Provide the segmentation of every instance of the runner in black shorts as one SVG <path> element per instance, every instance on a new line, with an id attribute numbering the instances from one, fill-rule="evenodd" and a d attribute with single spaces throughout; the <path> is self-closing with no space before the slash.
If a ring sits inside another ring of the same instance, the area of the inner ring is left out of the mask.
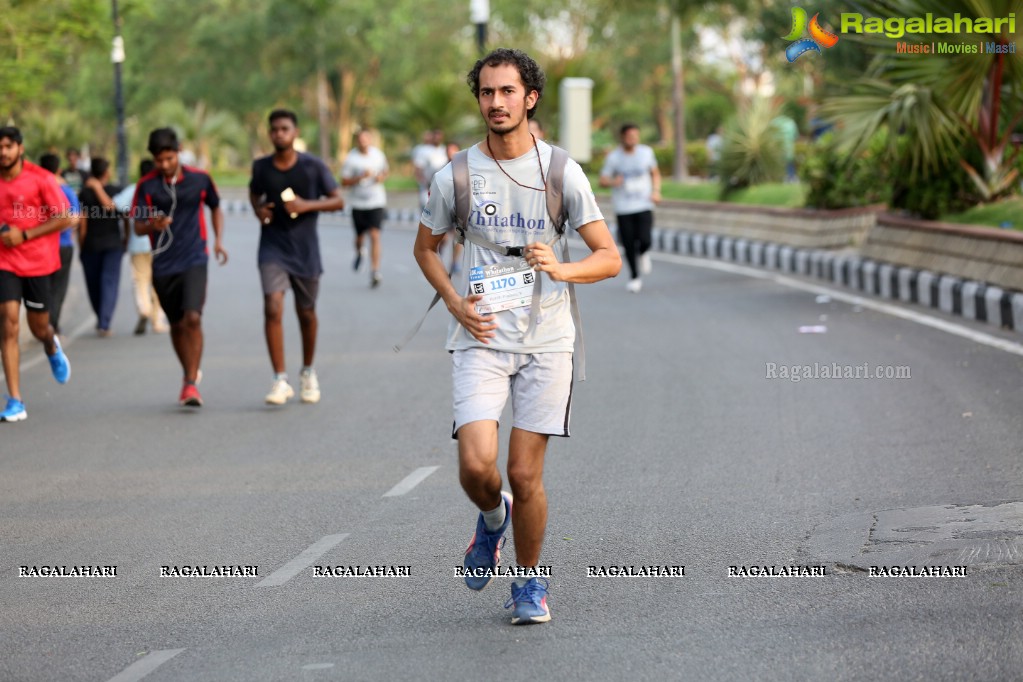
<path id="1" fill-rule="evenodd" d="M 208 279 L 207 270 L 207 263 L 192 267 L 182 272 L 161 276 L 154 276 L 153 280 L 154 288 L 171 324 L 180 323 L 184 318 L 187 311 L 202 311 L 204 307 Z"/>
<path id="2" fill-rule="evenodd" d="M 388 164 L 384 153 L 377 147 L 372 145 L 373 133 L 367 129 L 362 129 L 356 136 L 357 147 L 350 152 L 346 158 L 341 173 L 342 185 L 350 189 L 349 201 L 356 233 L 355 245 L 356 255 L 353 267 L 358 272 L 364 259 L 363 252 L 364 237 L 368 234 L 370 239 L 371 287 L 378 287 L 382 279 L 380 272 L 381 248 L 380 233 L 386 209 L 386 191 L 383 183 L 388 173 Z"/>
<path id="3" fill-rule="evenodd" d="M 54 378 L 62 385 L 69 380 L 70 366 L 50 323 L 50 303 L 51 275 L 60 269 L 59 232 L 77 220 L 51 172 L 22 159 L 24 151 L 20 130 L 13 127 L 0 127 L 0 351 L 8 392 L 7 400 L 0 407 L 0 422 L 23 421 L 28 415 L 20 393 L 20 353 L 19 342 L 20 308 L 24 299 L 28 325 L 34 337 L 42 343 L 49 360 Z"/>
<path id="4" fill-rule="evenodd" d="M 184 373 L 179 405 L 197 407 L 203 404 L 197 388 L 203 345 L 201 317 L 206 295 L 208 250 L 204 204 L 211 209 L 215 256 L 221 265 L 227 264 L 228 256 L 222 245 L 224 219 L 215 185 L 209 175 L 199 169 L 182 165 L 179 161 L 179 143 L 175 132 L 167 127 L 150 132 L 148 148 L 155 162 L 154 170 L 139 180 L 132 209 L 137 234 L 150 236 L 153 247 L 153 286 L 171 325 L 171 339 Z"/>
<path id="5" fill-rule="evenodd" d="M 258 259 L 264 297 L 265 334 L 274 376 L 273 386 L 264 399 L 269 404 L 281 405 L 295 395 L 285 372 L 284 337 L 282 322 L 284 293 L 290 287 L 294 292 L 296 311 L 299 320 L 303 347 L 303 366 L 300 375 L 300 397 L 303 403 L 317 403 L 320 399 L 320 388 L 313 364 L 318 324 L 315 308 L 322 268 L 317 230 L 318 212 L 341 210 L 344 206 L 339 187 L 325 164 L 314 156 L 296 151 L 293 144 L 298 135 L 297 116 L 289 110 L 274 110 L 269 117 L 269 135 L 276 153 L 256 160 L 253 164 L 250 185 L 250 200 L 261 225 Z"/>

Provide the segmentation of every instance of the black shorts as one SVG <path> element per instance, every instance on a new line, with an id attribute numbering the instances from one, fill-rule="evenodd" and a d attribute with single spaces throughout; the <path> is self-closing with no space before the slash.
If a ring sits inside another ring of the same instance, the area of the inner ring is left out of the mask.
<path id="1" fill-rule="evenodd" d="M 28 312 L 46 312 L 50 309 L 51 299 L 51 275 L 32 277 L 21 277 L 10 271 L 0 270 L 0 302 L 16 301 L 20 303 L 23 299 Z"/>
<path id="2" fill-rule="evenodd" d="M 201 313 L 205 302 L 207 283 L 207 264 L 202 264 L 191 268 L 185 271 L 165 276 L 153 276 L 153 286 L 162 307 L 170 323 L 174 324 L 180 322 L 187 311 L 195 311 Z"/>
<path id="3" fill-rule="evenodd" d="M 352 217 L 355 230 L 357 235 L 361 235 L 373 228 L 381 229 L 385 214 L 385 209 L 381 208 L 363 210 L 361 209 L 352 209 Z"/>
<path id="4" fill-rule="evenodd" d="M 273 262 L 259 263 L 259 268 L 263 291 L 265 295 L 285 291 L 290 287 L 294 292 L 296 304 L 303 309 L 314 309 L 319 289 L 319 279 L 299 277 L 288 272 L 282 265 Z"/>

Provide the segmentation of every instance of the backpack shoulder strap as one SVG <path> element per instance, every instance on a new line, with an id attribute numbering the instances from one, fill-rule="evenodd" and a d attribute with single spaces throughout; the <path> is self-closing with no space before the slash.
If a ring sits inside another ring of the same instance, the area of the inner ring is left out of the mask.
<path id="1" fill-rule="evenodd" d="M 468 229 L 472 203 L 471 199 L 472 195 L 470 181 L 468 161 L 468 150 L 461 150 L 452 158 L 452 169 L 454 189 L 456 243 L 471 242 L 485 248 L 506 256 L 522 257 L 522 246 L 510 247 L 493 242 L 473 232 Z"/>
<path id="2" fill-rule="evenodd" d="M 559 235 L 564 235 L 565 225 L 569 217 L 564 206 L 564 181 L 565 171 L 569 155 L 565 149 L 557 146 L 552 146 L 552 155 L 548 173 L 548 186 L 547 197 L 548 211 Z M 585 347 L 582 324 L 574 283 L 568 283 L 567 287 L 569 292 L 571 313 L 576 330 L 577 340 L 577 349 L 576 353 L 578 362 L 577 373 L 580 381 L 586 381 L 586 366 Z M 571 262 L 568 244 L 566 239 L 562 244 L 562 262 Z"/>
<path id="3" fill-rule="evenodd" d="M 565 211 L 563 194 L 565 169 L 569 156 L 565 149 L 552 145 L 552 154 L 548 169 L 548 175 L 546 181 L 546 198 L 548 214 L 559 235 L 564 232 L 564 225 L 567 219 L 567 215 Z"/>
<path id="4" fill-rule="evenodd" d="M 452 168 L 454 191 L 456 237 L 457 243 L 464 243 L 471 205 L 471 193 L 468 164 L 468 150 L 459 150 L 452 159 Z M 435 293 L 426 311 L 402 341 L 393 347 L 394 352 L 398 353 L 414 337 L 421 327 L 429 313 L 442 299 L 439 293 Z M 450 270 L 447 275 L 451 276 Z"/>
<path id="5" fill-rule="evenodd" d="M 452 160 L 452 165 L 456 226 L 463 230 L 467 224 L 471 208 L 471 192 L 468 162 L 468 149 L 456 153 Z"/>

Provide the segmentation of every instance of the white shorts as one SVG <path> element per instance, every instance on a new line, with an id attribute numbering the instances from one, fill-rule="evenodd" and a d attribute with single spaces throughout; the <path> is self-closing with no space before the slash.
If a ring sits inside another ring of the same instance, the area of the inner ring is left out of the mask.
<path id="1" fill-rule="evenodd" d="M 511 353 L 480 348 L 472 348 L 452 352 L 453 403 L 454 419 L 452 437 L 456 439 L 459 427 L 472 422 L 486 420 L 499 421 L 510 392 L 512 397 L 513 427 L 523 430 L 546 435 L 568 437 L 569 433 L 573 374 L 573 353 L 559 352 L 529 354 Z"/>

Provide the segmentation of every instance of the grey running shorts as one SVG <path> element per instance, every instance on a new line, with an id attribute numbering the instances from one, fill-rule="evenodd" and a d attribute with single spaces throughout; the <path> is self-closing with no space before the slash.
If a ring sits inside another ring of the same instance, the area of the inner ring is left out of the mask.
<path id="1" fill-rule="evenodd" d="M 559 352 L 527 354 L 513 353 L 480 348 L 453 351 L 452 360 L 454 423 L 451 437 L 456 438 L 458 429 L 465 424 L 482 420 L 499 421 L 510 393 L 512 400 L 512 426 L 518 429 L 546 435 L 568 437 L 569 433 L 573 374 L 573 353 Z"/>
<path id="2" fill-rule="evenodd" d="M 319 278 L 303 278 L 291 274 L 278 263 L 268 262 L 259 264 L 263 293 L 268 294 L 285 291 L 290 287 L 294 292 L 296 304 L 300 309 L 314 309 L 318 297 L 319 283 Z"/>

